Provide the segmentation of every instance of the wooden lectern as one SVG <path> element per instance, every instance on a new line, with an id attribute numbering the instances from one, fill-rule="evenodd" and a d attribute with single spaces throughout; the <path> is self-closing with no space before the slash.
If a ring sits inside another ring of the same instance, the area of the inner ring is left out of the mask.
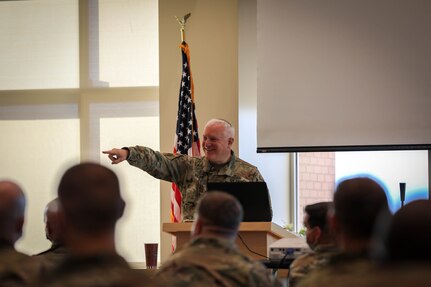
<path id="1" fill-rule="evenodd" d="M 237 237 L 236 244 L 243 253 L 252 257 L 258 260 L 265 259 L 268 255 L 268 247 L 274 242 L 282 238 L 289 237 L 294 237 L 294 235 L 288 231 L 276 224 L 271 222 L 242 222 L 239 229 L 239 236 Z M 162 230 L 176 237 L 177 243 L 177 249 L 190 241 L 190 233 L 192 222 L 186 222 L 184 223 L 163 223 Z M 255 252 L 255 253 L 249 251 L 251 250 Z M 257 255 L 259 254 L 264 256 Z"/>

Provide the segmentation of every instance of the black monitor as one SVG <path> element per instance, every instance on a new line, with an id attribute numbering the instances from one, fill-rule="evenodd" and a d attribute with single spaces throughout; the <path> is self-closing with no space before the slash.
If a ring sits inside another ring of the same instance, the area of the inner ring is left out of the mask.
<path id="1" fill-rule="evenodd" d="M 208 182 L 207 187 L 208 192 L 215 191 L 221 191 L 229 193 L 236 198 L 242 205 L 244 213 L 243 222 L 272 222 L 272 210 L 269 192 L 265 182 Z"/>

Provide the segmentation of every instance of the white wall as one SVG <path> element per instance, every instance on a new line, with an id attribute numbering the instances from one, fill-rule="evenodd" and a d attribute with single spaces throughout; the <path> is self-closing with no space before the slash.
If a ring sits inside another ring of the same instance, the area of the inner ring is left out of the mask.
<path id="1" fill-rule="evenodd" d="M 239 27 L 239 51 L 238 55 L 239 69 L 239 127 L 238 131 L 239 135 L 239 153 L 240 157 L 257 166 L 267 182 L 271 196 L 273 211 L 273 222 L 283 226 L 290 223 L 293 223 L 291 203 L 291 194 L 293 191 L 291 184 L 290 154 L 285 153 L 261 154 L 256 154 L 257 146 L 256 122 L 257 118 L 257 76 L 256 47 L 257 43 L 256 22 L 256 0 L 241 0 L 239 3 L 238 15 Z"/>

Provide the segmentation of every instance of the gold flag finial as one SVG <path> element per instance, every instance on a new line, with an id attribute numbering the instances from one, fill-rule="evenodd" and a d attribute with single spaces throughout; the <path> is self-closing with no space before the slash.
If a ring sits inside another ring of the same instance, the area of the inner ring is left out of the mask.
<path id="1" fill-rule="evenodd" d="M 187 20 L 191 15 L 191 13 L 189 13 L 184 16 L 185 17 L 179 18 L 176 15 L 175 17 L 178 22 L 180 25 L 181 38 L 181 42 L 184 42 L 185 40 L 185 27 Z"/>

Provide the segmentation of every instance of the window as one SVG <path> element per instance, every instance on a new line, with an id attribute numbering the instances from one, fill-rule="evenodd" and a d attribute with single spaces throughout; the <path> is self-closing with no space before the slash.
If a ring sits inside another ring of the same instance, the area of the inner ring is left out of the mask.
<path id="1" fill-rule="evenodd" d="M 321 201 L 331 201 L 336 184 L 342 180 L 350 177 L 363 176 L 370 177 L 379 182 L 385 190 L 388 198 L 388 203 L 392 212 L 394 212 L 401 207 L 399 182 L 406 182 L 406 191 L 405 204 L 411 201 L 421 198 L 429 198 L 428 173 L 428 151 L 420 151 L 383 151 L 339 152 L 298 153 L 298 200 L 297 225 L 299 230 L 302 225 L 303 212 L 305 205 L 315 203 Z"/>
<path id="2" fill-rule="evenodd" d="M 131 263 L 144 262 L 143 242 L 159 242 L 160 226 L 159 182 L 138 169 L 130 167 L 127 163 L 113 166 L 100 150 L 131 145 L 142 144 L 159 150 L 158 79 L 158 2 L 154 0 L 95 1 L 61 0 L 42 0 L 37 1 L 12 1 L 0 2 L 0 35 L 5 41 L 0 42 L 0 132 L 2 136 L 1 149 L 7 151 L 0 164 L 0 174 L 21 184 L 28 198 L 24 235 L 16 247 L 27 254 L 35 254 L 48 248 L 50 244 L 45 238 L 43 220 L 44 206 L 56 196 L 58 182 L 64 170 L 81 161 L 96 161 L 113 169 L 119 177 L 123 194 L 127 205 L 125 215 L 119 223 L 117 231 L 118 250 Z"/>
<path id="3" fill-rule="evenodd" d="M 53 1 L 43 0 L 41 1 L 10 1 L 0 2 L 0 48 L 0 90 L 79 88 L 79 43 L 78 2 L 74 0 Z"/>

